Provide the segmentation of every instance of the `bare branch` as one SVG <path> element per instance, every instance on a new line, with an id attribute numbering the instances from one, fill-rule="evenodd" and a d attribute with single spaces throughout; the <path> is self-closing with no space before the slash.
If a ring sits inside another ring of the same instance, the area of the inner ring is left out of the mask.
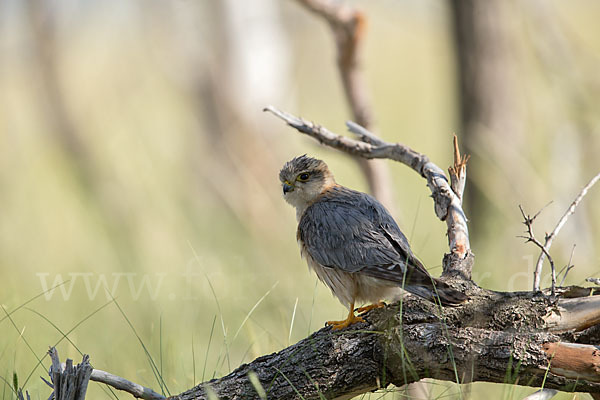
<path id="1" fill-rule="evenodd" d="M 526 214 L 521 205 L 518 205 L 524 219 L 524 223 L 527 227 L 527 232 L 528 236 L 518 236 L 527 240 L 525 242 L 531 242 L 541 249 L 542 253 L 547 256 L 551 267 L 552 279 L 551 289 L 551 293 L 554 297 L 556 289 L 556 277 L 555 266 L 552 258 L 546 246 L 544 245 L 538 240 L 535 237 L 532 226 L 535 219 L 541 212 L 543 209 L 539 211 L 532 218 L 530 215 Z M 538 277 L 536 269 L 534 279 Z"/>
<path id="2" fill-rule="evenodd" d="M 546 236 L 544 247 L 547 250 L 541 252 L 538 258 L 534 275 L 534 280 L 533 291 L 539 291 L 540 289 L 541 272 L 544 259 L 546 257 L 555 237 L 567 221 L 570 215 L 574 213 L 575 209 L 589 190 L 600 178 L 600 172 L 597 175 L 593 177 L 587 185 L 583 187 L 583 188 L 575 199 L 563 215 L 552 232 Z"/>
<path id="3" fill-rule="evenodd" d="M 574 244 L 572 248 L 572 249 L 568 263 L 561 270 L 558 274 L 560 277 L 560 273 L 564 270 L 565 270 L 563 277 L 559 286 L 563 286 L 565 282 L 567 276 L 570 271 L 574 266 L 572 262 L 573 257 L 576 246 L 576 244 Z"/>
<path id="4" fill-rule="evenodd" d="M 541 389 L 522 399 L 525 400 L 548 400 L 555 396 L 558 392 L 557 390 L 551 389 Z"/>
<path id="5" fill-rule="evenodd" d="M 587 280 L 585 281 L 590 282 L 594 284 L 600 286 L 600 278 L 589 277 L 585 279 Z"/>
<path id="6" fill-rule="evenodd" d="M 56 348 L 51 347 L 49 352 L 52 362 L 52 366 L 50 370 L 50 376 L 53 383 L 55 399 L 57 400 L 68 399 L 83 400 L 87 391 L 88 381 L 90 380 L 106 384 L 114 388 L 131 394 L 136 398 L 140 398 L 146 400 L 164 400 L 166 398 L 150 389 L 132 382 L 126 379 L 101 370 L 93 369 L 89 363 L 89 355 L 84 355 L 82 363 L 73 368 L 72 364 L 72 360 L 68 359 L 66 363 L 60 363 Z M 76 391 L 74 397 L 69 397 L 74 390 Z"/>
<path id="7" fill-rule="evenodd" d="M 580 331 L 595 325 L 600 324 L 600 296 L 590 296 L 579 298 L 568 298 L 560 299 L 555 309 L 544 317 L 545 324 L 547 329 L 552 332 Z M 588 287 L 588 294 L 594 293 Z"/>
<path id="8" fill-rule="evenodd" d="M 137 398 L 148 400 L 162 400 L 167 399 L 162 394 L 157 393 L 151 389 L 140 385 L 118 376 L 101 370 L 93 369 L 90 380 L 106 384 L 116 389 L 127 392 Z"/>
<path id="9" fill-rule="evenodd" d="M 458 197 L 462 203 L 463 194 L 466 182 L 466 167 L 467 163 L 470 158 L 470 155 L 465 155 L 461 156 L 460 151 L 458 144 L 457 136 L 455 134 L 453 138 L 454 152 L 454 164 L 447 169 L 449 173 L 451 181 L 451 186 L 454 192 Z"/>
<path id="10" fill-rule="evenodd" d="M 557 373 L 567 377 L 586 380 L 594 382 L 600 382 L 600 352 L 595 345 L 570 343 L 554 342 L 556 343 L 546 343 L 543 348 L 547 355 L 550 362 L 550 372 Z"/>
<path id="11" fill-rule="evenodd" d="M 383 145 L 385 142 L 376 135 L 371 132 L 366 128 L 355 122 L 351 121 L 346 121 L 346 125 L 349 131 L 355 134 L 360 141 L 371 144 L 377 146 Z"/>
<path id="12" fill-rule="evenodd" d="M 439 219 L 446 222 L 450 250 L 451 254 L 463 259 L 470 253 L 470 248 L 466 216 L 463 211 L 460 199 L 452 190 L 443 171 L 425 156 L 399 143 L 391 144 L 384 141 L 362 131 L 361 137 L 367 138 L 367 142 L 356 140 L 336 134 L 323 127 L 281 111 L 272 106 L 268 106 L 264 110 L 272 113 L 280 118 L 293 128 L 312 137 L 323 144 L 351 154 L 369 159 L 376 158 L 388 159 L 400 162 L 410 167 L 426 179 L 434 200 L 435 212 Z M 460 271 L 463 278 L 470 279 L 471 273 L 470 267 L 467 271 Z M 357 130 L 356 126 L 352 125 L 352 130 Z"/>
<path id="13" fill-rule="evenodd" d="M 72 359 L 67 359 L 66 363 L 61 365 L 56 349 L 52 347 L 48 350 L 52 363 L 49 373 L 52 382 L 53 392 L 51 397 L 57 400 L 85 400 L 87 389 L 92 370 L 88 355 L 84 355 L 81 363 L 74 367 Z"/>

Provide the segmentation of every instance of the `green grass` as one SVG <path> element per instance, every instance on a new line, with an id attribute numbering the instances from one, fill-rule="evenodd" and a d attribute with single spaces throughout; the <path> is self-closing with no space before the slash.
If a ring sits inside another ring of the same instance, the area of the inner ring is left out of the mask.
<path id="1" fill-rule="evenodd" d="M 138 346 L 130 347 L 127 355 L 140 360 L 146 359 L 149 370 L 143 370 L 134 375 L 122 374 L 140 384 L 164 391 L 167 395 L 176 393 L 189 388 L 196 384 L 195 344 L 184 345 L 182 356 L 188 349 L 191 353 L 191 361 L 179 366 L 173 361 L 181 356 L 173 357 L 166 355 L 165 349 L 173 348 L 174 344 L 167 333 L 173 330 L 164 328 L 173 324 L 174 318 L 157 316 L 158 338 L 147 337 L 140 333 L 132 317 L 117 300 L 113 299 L 92 311 L 78 321 L 68 330 L 63 329 L 50 319 L 35 309 L 21 304 L 16 312 L 4 311 L 18 341 L 13 348 L 15 355 L 13 369 L 20 364 L 20 349 L 24 347 L 34 360 L 25 371 L 33 368 L 25 380 L 17 382 L 17 387 L 26 389 L 35 396 L 43 397 L 50 391 L 45 385 L 35 379 L 30 379 L 36 371 L 44 377 L 49 362 L 46 358 L 46 353 L 38 353 L 27 339 L 26 330 L 19 326 L 16 317 L 30 315 L 43 322 L 59 334 L 60 339 L 51 344 L 56 345 L 63 360 L 69 355 L 69 348 L 73 348 L 80 357 L 85 351 L 73 336 L 86 323 L 98 322 L 102 326 L 107 311 L 114 311 L 121 316 L 121 330 L 129 336 L 130 342 Z M 200 344 L 205 352 L 202 368 L 201 381 L 205 381 L 208 375 L 214 377 L 226 372 L 221 372 L 225 356 L 223 352 L 225 340 L 218 355 L 213 347 L 217 315 L 213 315 L 205 341 Z M 461 398 L 461 389 L 450 382 L 427 381 L 431 388 L 430 399 Z M 508 385 L 503 388 L 499 385 L 474 384 L 471 392 L 473 397 L 482 391 L 487 393 L 492 389 L 505 397 L 510 392 L 510 398 L 519 398 L 530 389 Z M 405 398 L 402 388 L 386 387 L 375 392 L 358 396 L 362 399 L 382 399 Z M 125 394 L 97 384 L 91 384 L 90 395 L 94 398 L 129 398 Z M 2 399 L 15 399 L 14 377 L 24 374 L 15 370 L 2 377 L 3 387 Z M 240 321 L 238 331 L 241 332 L 247 324 L 252 325 L 251 314 L 260 310 L 260 305 L 274 288 L 272 287 L 255 304 Z M 241 346 L 235 344 L 249 340 L 248 336 L 239 334 L 234 336 L 230 343 L 229 351 L 234 355 Z M 188 367 L 192 368 L 190 380 L 172 379 L 182 371 L 187 372 Z M 405 371 L 411 371 L 410 359 L 404 351 L 401 356 L 405 363 Z M 254 382 L 258 394 L 262 389 L 266 394 L 269 390 Z M 312 301 L 305 301 L 306 307 L 312 307 Z M 158 346 L 153 352 L 153 342 L 157 342 Z M 298 311 L 296 302 L 291 312 Z M 289 332 L 281 332 L 289 338 Z M 117 372 L 109 368 L 103 367 L 112 372 Z M 569 398 L 560 395 L 556 398 Z M 289 379 L 282 374 L 285 380 Z M 30 301 L 26 303 L 32 305 Z"/>

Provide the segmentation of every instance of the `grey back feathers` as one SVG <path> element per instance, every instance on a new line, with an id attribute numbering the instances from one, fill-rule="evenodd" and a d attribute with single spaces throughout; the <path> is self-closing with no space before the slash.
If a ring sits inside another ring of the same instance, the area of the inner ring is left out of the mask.
<path id="1" fill-rule="evenodd" d="M 366 194 L 349 189 L 339 185 L 334 185 L 324 191 L 320 197 L 305 210 L 300 219 L 298 229 L 298 236 L 312 258 L 326 268 L 337 268 L 349 273 L 359 273 L 396 284 L 417 295 L 432 300 L 438 297 L 443 304 L 455 304 L 465 301 L 467 296 L 451 288 L 445 283 L 430 276 L 421 263 L 412 253 L 406 238 L 387 210 L 374 198 Z"/>
<path id="2" fill-rule="evenodd" d="M 372 268 L 383 269 L 382 274 L 394 276 L 398 274 L 402 279 L 407 263 L 421 269 L 421 263 L 413 256 L 405 237 L 387 211 L 379 202 L 369 195 L 340 186 L 334 186 L 326 191 L 318 200 L 306 209 L 299 223 L 298 231 L 301 239 L 314 259 L 324 266 L 341 268 L 347 272 L 366 272 Z"/>

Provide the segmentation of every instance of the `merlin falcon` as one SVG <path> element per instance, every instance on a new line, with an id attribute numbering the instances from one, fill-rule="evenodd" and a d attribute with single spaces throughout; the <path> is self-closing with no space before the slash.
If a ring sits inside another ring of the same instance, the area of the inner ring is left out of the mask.
<path id="1" fill-rule="evenodd" d="M 454 305 L 467 301 L 467 296 L 430 275 L 419 260 L 413 254 L 406 238 L 390 214 L 383 205 L 370 195 L 350 189 L 338 184 L 325 162 L 305 155 L 294 158 L 285 164 L 279 174 L 283 189 L 284 199 L 295 208 L 298 222 L 297 237 L 302 257 L 306 259 L 308 265 L 349 311 L 346 320 L 326 322 L 336 330 L 365 320 L 354 313 L 354 304 L 371 304 L 358 309 L 359 313 L 383 306 L 382 299 L 391 298 L 400 288 L 431 301 L 438 301 L 443 305 Z"/>

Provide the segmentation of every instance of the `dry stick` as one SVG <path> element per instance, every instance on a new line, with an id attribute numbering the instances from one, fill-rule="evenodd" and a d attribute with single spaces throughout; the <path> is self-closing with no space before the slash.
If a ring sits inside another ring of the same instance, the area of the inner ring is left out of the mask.
<path id="1" fill-rule="evenodd" d="M 130 381 L 126 379 L 102 370 L 94 369 L 91 373 L 90 380 L 97 382 L 106 384 L 116 389 L 127 392 L 137 398 L 148 400 L 163 400 L 167 397 L 155 392 L 151 389 Z M 64 370 L 67 364 L 63 363 L 61 365 L 62 370 Z"/>
<path id="2" fill-rule="evenodd" d="M 61 365 L 56 347 L 51 347 L 48 352 L 51 358 L 52 365 L 49 372 L 52 384 L 42 378 L 47 384 L 53 388 L 53 392 L 50 398 L 57 400 L 84 400 L 86 396 L 89 380 L 93 369 L 89 362 L 89 355 L 83 355 L 82 362 L 74 367 L 72 359 L 68 359 Z"/>
<path id="3" fill-rule="evenodd" d="M 369 97 L 364 75 L 360 67 L 361 52 L 364 34 L 366 27 L 366 16 L 360 11 L 335 1 L 321 0 L 298 0 L 299 3 L 309 10 L 327 21 L 335 39 L 337 50 L 337 63 L 346 98 L 350 107 L 353 119 L 368 129 L 373 129 L 372 105 Z M 393 209 L 394 204 L 390 182 L 389 172 L 385 164 L 377 162 L 371 162 L 362 158 L 357 158 L 356 160 L 365 176 L 371 192 L 376 197 L 388 208 Z"/>
<path id="4" fill-rule="evenodd" d="M 532 226 L 534 221 L 543 209 L 539 211 L 533 217 L 525 213 L 525 212 L 521 205 L 518 205 L 524 219 L 524 223 L 527 228 L 527 232 L 528 236 L 517 236 L 526 239 L 526 242 L 531 242 L 541 249 L 542 253 L 546 254 L 548 258 L 551 267 L 552 275 L 551 293 L 553 297 L 555 295 L 556 279 L 555 266 L 552 258 L 547 248 L 537 239 L 535 237 Z"/>
<path id="5" fill-rule="evenodd" d="M 120 390 L 125 391 L 137 398 L 148 400 L 163 400 L 167 398 L 155 392 L 151 389 L 132 382 L 126 379 L 101 370 L 93 369 L 90 380 L 106 384 Z"/>
<path id="6" fill-rule="evenodd" d="M 534 274 L 534 280 L 533 291 L 539 291 L 540 289 L 541 272 L 543 263 L 545 256 L 549 256 L 548 252 L 554 239 L 569 217 L 569 216 L 573 214 L 576 208 L 588 191 L 600 178 L 600 172 L 590 180 L 590 181 L 581 191 L 563 215 L 552 232 L 548 235 L 546 237 L 544 245 L 537 262 Z M 553 282 L 555 281 L 555 277 L 553 275 Z M 552 269 L 553 273 L 554 275 L 554 269 Z"/>
<path id="7" fill-rule="evenodd" d="M 400 143 L 391 144 L 384 141 L 364 129 L 358 129 L 356 124 L 349 124 L 350 129 L 354 132 L 360 132 L 361 141 L 356 140 L 336 134 L 323 127 L 279 110 L 272 106 L 268 106 L 264 110 L 272 113 L 283 120 L 290 126 L 312 137 L 321 143 L 353 155 L 359 156 L 369 159 L 377 158 L 388 159 L 400 162 L 410 167 L 426 179 L 434 200 L 435 212 L 439 219 L 446 222 L 450 250 L 452 254 L 463 260 L 470 252 L 470 248 L 466 216 L 463 211 L 460 199 L 452 189 L 443 171 L 425 156 Z M 470 279 L 471 272 L 469 268 L 460 272 L 464 279 Z"/>
<path id="8" fill-rule="evenodd" d="M 87 388 L 87 379 L 108 385 L 116 389 L 124 391 L 129 393 L 135 397 L 147 400 L 163 400 L 167 398 L 155 392 L 151 389 L 132 382 L 126 379 L 101 370 L 93 369 L 89 363 L 89 356 L 84 354 L 82 364 L 78 365 L 75 369 L 86 368 L 82 373 L 86 374 L 86 378 L 78 389 L 75 399 L 84 400 Z M 52 347 L 48 352 L 52 361 L 52 366 L 50 370 L 50 375 L 54 386 L 55 398 L 60 399 L 64 397 L 61 391 L 63 385 L 63 381 L 67 375 L 64 374 L 65 370 L 73 369 L 71 360 L 67 360 L 67 363 L 60 363 L 56 348 Z M 69 390 L 74 389 L 69 386 Z"/>
<path id="9" fill-rule="evenodd" d="M 558 392 L 557 390 L 551 389 L 541 389 L 522 399 L 525 400 L 548 400 L 555 396 Z"/>
<path id="10" fill-rule="evenodd" d="M 454 152 L 454 165 L 449 167 L 448 170 L 451 180 L 451 186 L 454 192 L 459 198 L 462 205 L 462 199 L 466 182 L 466 167 L 467 163 L 470 158 L 470 155 L 465 155 L 461 156 L 460 151 L 458 144 L 457 136 L 455 134 L 453 138 Z"/>
<path id="11" fill-rule="evenodd" d="M 566 266 L 561 269 L 558 274 L 560 277 L 560 273 L 564 270 L 565 270 L 563 277 L 559 285 L 561 288 L 564 284 L 567 276 L 570 271 L 574 266 L 572 262 L 573 257 L 576 246 L 576 244 L 574 244 L 572 248 L 572 249 L 569 260 Z"/>
<path id="12" fill-rule="evenodd" d="M 590 277 L 585 279 L 587 280 L 585 281 L 592 283 L 596 285 L 600 285 L 600 278 L 596 278 Z"/>

